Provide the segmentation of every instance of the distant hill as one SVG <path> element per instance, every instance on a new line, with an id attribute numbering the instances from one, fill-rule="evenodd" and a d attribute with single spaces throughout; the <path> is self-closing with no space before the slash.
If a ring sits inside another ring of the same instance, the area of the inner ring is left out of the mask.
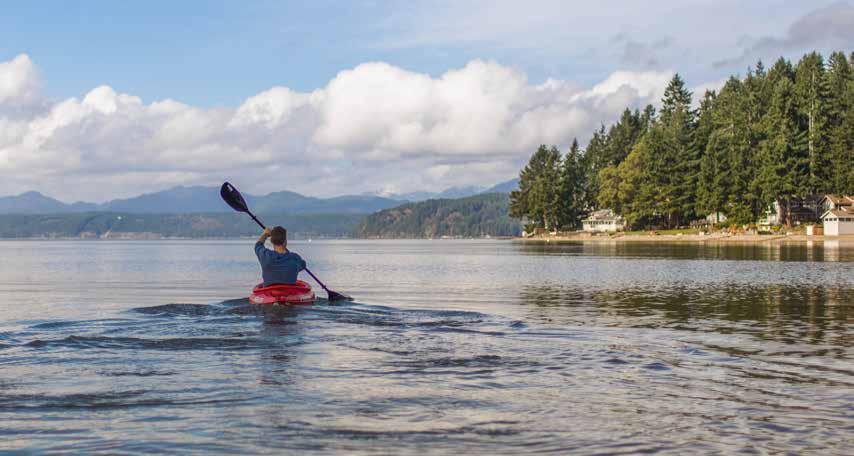
<path id="1" fill-rule="evenodd" d="M 444 236 L 457 237 L 516 236 L 522 231 L 519 221 L 510 218 L 508 214 L 509 198 L 507 194 L 493 193 L 479 195 L 458 199 L 433 199 L 421 202 L 404 204 L 398 207 L 383 210 L 367 217 L 361 222 L 354 234 L 361 238 L 439 238 Z"/>
<path id="2" fill-rule="evenodd" d="M 482 193 L 506 193 L 508 194 L 513 191 L 518 190 L 519 186 L 519 178 L 515 178 L 510 180 L 500 183 L 490 188 L 483 191 Z"/>
<path id="3" fill-rule="evenodd" d="M 102 211 L 136 213 L 205 213 L 226 212 L 231 209 L 223 202 L 219 194 L 219 189 L 214 187 L 196 186 L 186 187 L 180 186 L 159 192 L 145 194 L 130 198 L 113 200 L 97 206 L 97 210 Z"/>
<path id="4" fill-rule="evenodd" d="M 460 186 L 458 187 L 452 187 L 445 190 L 439 193 L 433 198 L 438 199 L 463 198 L 475 195 L 481 193 L 486 188 L 478 186 Z"/>
<path id="5" fill-rule="evenodd" d="M 407 193 L 393 194 L 383 194 L 383 197 L 408 202 L 416 202 L 425 201 L 431 199 L 463 198 L 480 194 L 493 193 L 508 193 L 518 189 L 519 178 L 516 178 L 497 184 L 491 187 L 473 186 L 467 186 L 451 187 L 439 192 L 419 191 Z"/>
<path id="6" fill-rule="evenodd" d="M 0 198 L 0 214 L 53 214 L 95 212 L 113 212 L 145 214 L 229 213 L 233 211 L 220 199 L 218 187 L 193 186 L 189 187 L 181 186 L 162 191 L 144 194 L 136 197 L 114 200 L 101 204 L 83 203 L 67 204 L 36 192 L 29 192 L 19 195 Z M 265 214 L 367 214 L 399 205 L 401 201 L 377 196 L 342 196 L 331 198 L 308 197 L 294 192 L 284 191 L 261 196 L 244 195 L 254 212 Z"/>
<path id="7" fill-rule="evenodd" d="M 485 187 L 473 186 L 460 186 L 458 187 L 450 187 L 440 192 L 423 191 L 395 194 L 384 194 L 383 197 L 406 202 L 415 202 L 424 201 L 430 199 L 453 198 L 461 198 L 475 195 L 484 191 Z"/>
<path id="8" fill-rule="evenodd" d="M 96 206 L 92 204 L 82 203 L 66 204 L 37 192 L 28 192 L 15 196 L 0 197 L 0 213 L 14 213 L 25 214 L 48 213 L 62 213 L 93 210 Z"/>
<path id="9" fill-rule="evenodd" d="M 259 235 L 260 229 L 251 219 L 243 214 L 233 213 L 183 214 L 145 214 L 92 212 L 43 215 L 26 214 L 14 215 L 0 215 L 0 238 L 53 238 L 60 237 L 101 238 L 166 238 L 171 237 L 194 238 L 228 238 Z M 307 215 L 270 215 L 263 218 L 269 226 L 280 225 L 287 227 L 291 238 L 334 238 L 349 237 L 363 218 L 364 214 L 311 214 Z"/>

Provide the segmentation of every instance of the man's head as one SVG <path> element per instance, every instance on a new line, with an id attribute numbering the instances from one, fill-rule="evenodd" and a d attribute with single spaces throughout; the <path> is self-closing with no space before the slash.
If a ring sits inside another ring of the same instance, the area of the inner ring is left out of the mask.
<path id="1" fill-rule="evenodd" d="M 271 243 L 275 246 L 287 246 L 287 233 L 286 229 L 281 226 L 275 226 L 271 231 Z"/>

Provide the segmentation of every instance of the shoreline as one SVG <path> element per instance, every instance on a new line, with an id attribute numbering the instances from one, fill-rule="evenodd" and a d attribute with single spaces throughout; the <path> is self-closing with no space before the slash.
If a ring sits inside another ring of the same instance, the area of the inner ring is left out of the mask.
<path id="1" fill-rule="evenodd" d="M 564 235 L 539 235 L 528 237 L 517 237 L 512 239 L 513 242 L 534 243 L 656 243 L 717 244 L 739 244 L 743 245 L 784 244 L 808 244 L 814 242 L 832 242 L 848 246 L 854 246 L 854 235 L 826 236 L 808 236 L 804 234 L 784 234 L 766 235 L 744 234 L 713 233 L 708 235 L 688 234 L 633 234 L 627 235 L 618 233 L 614 235 L 604 234 L 577 233 Z"/>

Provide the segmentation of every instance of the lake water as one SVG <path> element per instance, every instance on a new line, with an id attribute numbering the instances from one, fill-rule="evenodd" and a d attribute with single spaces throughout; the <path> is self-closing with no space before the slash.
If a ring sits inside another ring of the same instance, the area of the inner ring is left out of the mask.
<path id="1" fill-rule="evenodd" d="M 353 295 L 356 302 L 263 313 L 248 305 L 245 297 L 259 275 L 251 241 L 69 242 L 0 241 L 0 452 L 144 453 L 467 454 L 573 453 L 582 454 L 711 452 L 853 454 L 854 442 L 854 250 L 831 242 L 812 245 L 714 246 L 623 244 L 529 245 L 499 241 L 341 241 L 292 244 L 318 276 L 334 289 Z"/>

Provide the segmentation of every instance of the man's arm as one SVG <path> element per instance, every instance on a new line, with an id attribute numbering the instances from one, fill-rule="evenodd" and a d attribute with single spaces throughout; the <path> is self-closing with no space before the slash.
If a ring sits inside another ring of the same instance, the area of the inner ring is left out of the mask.
<path id="1" fill-rule="evenodd" d="M 269 228 L 266 228 L 259 238 L 257 242 L 263 245 L 266 241 L 271 235 L 271 232 Z"/>
<path id="2" fill-rule="evenodd" d="M 265 254 L 267 249 L 265 248 L 264 244 L 266 240 L 270 235 L 270 229 L 266 229 L 262 234 L 257 241 L 255 245 L 255 253 L 262 265 L 266 262 L 264 260 Z"/>

